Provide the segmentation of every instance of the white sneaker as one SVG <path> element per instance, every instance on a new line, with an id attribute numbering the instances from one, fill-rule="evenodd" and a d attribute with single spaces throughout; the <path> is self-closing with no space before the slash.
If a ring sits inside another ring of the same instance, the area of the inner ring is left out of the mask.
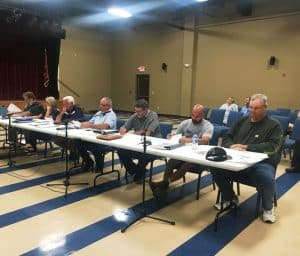
<path id="1" fill-rule="evenodd" d="M 218 209 L 216 210 L 221 210 L 222 208 L 222 204 L 220 201 L 218 204 L 217 202 L 214 206 L 214 208 Z M 230 205 L 230 201 L 224 201 L 223 204 L 223 209 L 229 206 Z M 236 196 L 233 200 L 233 204 L 234 202 L 237 206 L 239 203 L 238 199 Z"/>
<path id="2" fill-rule="evenodd" d="M 263 213 L 263 221 L 269 223 L 274 223 L 276 220 L 275 211 L 275 207 L 273 206 L 274 207 L 270 210 L 264 210 Z"/>

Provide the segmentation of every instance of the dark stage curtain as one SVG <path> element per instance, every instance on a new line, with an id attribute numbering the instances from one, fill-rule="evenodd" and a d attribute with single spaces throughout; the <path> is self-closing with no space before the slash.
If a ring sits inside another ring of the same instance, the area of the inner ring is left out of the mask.
<path id="1" fill-rule="evenodd" d="M 52 38 L 48 40 L 20 40 L 19 38 L 14 40 L 0 40 L 0 100 L 18 100 L 22 99 L 22 93 L 26 91 L 33 91 L 38 99 L 42 99 L 48 96 L 58 97 L 57 79 L 60 45 L 60 39 L 54 39 Z M 47 59 L 48 65 L 49 83 L 47 87 L 44 86 L 44 78 L 45 52 L 45 48 L 47 51 Z"/>

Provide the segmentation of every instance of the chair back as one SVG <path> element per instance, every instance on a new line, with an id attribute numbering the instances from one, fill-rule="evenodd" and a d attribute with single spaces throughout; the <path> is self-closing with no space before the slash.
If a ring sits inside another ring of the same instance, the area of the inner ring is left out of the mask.
<path id="1" fill-rule="evenodd" d="M 222 135 L 222 127 L 220 126 L 214 126 L 214 130 L 213 135 L 211 139 L 209 144 L 215 146 L 219 145 L 218 144 L 219 139 Z"/>
<path id="2" fill-rule="evenodd" d="M 204 119 L 207 119 L 208 118 L 208 114 L 210 109 L 208 107 L 204 107 L 204 116 L 203 114 Z"/>
<path id="3" fill-rule="evenodd" d="M 162 137 L 163 138 L 167 138 L 167 135 L 171 133 L 173 128 L 173 124 L 172 123 L 164 122 L 160 122 L 160 129 Z"/>
<path id="4" fill-rule="evenodd" d="M 300 138 L 300 118 L 296 119 L 296 120 L 293 127 L 292 133 L 290 138 L 294 140 L 299 140 Z"/>
<path id="5" fill-rule="evenodd" d="M 91 114 L 86 114 L 86 112 L 81 120 L 82 121 L 88 121 L 94 116 Z"/>
<path id="6" fill-rule="evenodd" d="M 287 132 L 289 123 L 289 117 L 282 116 L 278 115 L 271 115 L 271 119 L 272 118 L 280 122 L 283 132 L 284 136 Z"/>
<path id="7" fill-rule="evenodd" d="M 217 125 L 222 125 L 223 123 L 223 122 L 225 111 L 224 109 L 212 109 L 211 111 L 210 118 L 211 119 L 209 119 L 212 124 Z"/>
<path id="8" fill-rule="evenodd" d="M 125 120 L 119 119 L 117 119 L 117 124 L 115 125 L 118 127 L 116 127 L 118 131 L 125 123 Z"/>
<path id="9" fill-rule="evenodd" d="M 267 113 L 269 116 L 274 115 L 279 115 L 279 112 L 276 110 L 267 109 Z"/>
<path id="10" fill-rule="evenodd" d="M 278 115 L 285 116 L 287 117 L 287 115 L 288 117 L 291 111 L 289 108 L 277 108 L 276 110 L 278 113 Z"/>
<path id="11" fill-rule="evenodd" d="M 289 122 L 293 124 L 294 124 L 294 123 L 297 118 L 298 112 L 294 111 L 296 112 L 290 112 L 289 115 Z"/>
<path id="12" fill-rule="evenodd" d="M 227 121 L 226 126 L 230 127 L 239 119 L 243 116 L 243 113 L 234 111 L 230 111 L 228 117 Z"/>

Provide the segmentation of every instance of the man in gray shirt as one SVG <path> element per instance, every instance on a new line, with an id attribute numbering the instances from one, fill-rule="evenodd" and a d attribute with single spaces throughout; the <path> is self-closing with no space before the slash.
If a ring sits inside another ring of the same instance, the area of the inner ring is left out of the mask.
<path id="1" fill-rule="evenodd" d="M 198 104 L 193 107 L 191 115 L 191 119 L 186 120 L 181 122 L 175 134 L 182 134 L 182 136 L 179 140 L 180 143 L 191 143 L 193 135 L 196 134 L 199 139 L 198 144 L 208 144 L 213 135 L 214 128 L 212 124 L 207 120 L 203 119 L 204 111 L 204 106 Z M 166 193 L 170 183 L 175 181 L 183 177 L 187 171 L 191 170 L 195 168 L 199 169 L 200 166 L 196 164 L 174 159 L 170 159 L 167 164 L 164 174 L 163 180 L 159 182 L 148 182 L 151 188 L 154 196 L 159 197 Z"/>
<path id="2" fill-rule="evenodd" d="M 120 128 L 120 134 L 123 135 L 132 129 L 136 135 L 143 135 L 157 137 L 161 137 L 159 122 L 157 114 L 153 111 L 149 110 L 147 101 L 143 99 L 138 99 L 135 105 L 135 113 L 128 120 L 123 127 Z M 134 175 L 134 181 L 140 181 L 144 174 L 146 165 L 150 162 L 156 158 L 155 156 L 129 150 L 119 149 L 118 153 L 120 160 L 123 164 L 129 174 Z M 133 161 L 135 159 L 139 160 L 136 165 Z"/>

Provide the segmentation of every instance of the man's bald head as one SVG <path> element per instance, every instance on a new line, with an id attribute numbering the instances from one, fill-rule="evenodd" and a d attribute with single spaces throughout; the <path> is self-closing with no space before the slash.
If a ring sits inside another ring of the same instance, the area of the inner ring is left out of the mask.
<path id="1" fill-rule="evenodd" d="M 194 105 L 194 106 L 192 110 L 191 117 L 194 124 L 197 124 L 201 122 L 203 118 L 204 113 L 204 109 L 203 105 L 199 104 L 198 104 Z"/>

